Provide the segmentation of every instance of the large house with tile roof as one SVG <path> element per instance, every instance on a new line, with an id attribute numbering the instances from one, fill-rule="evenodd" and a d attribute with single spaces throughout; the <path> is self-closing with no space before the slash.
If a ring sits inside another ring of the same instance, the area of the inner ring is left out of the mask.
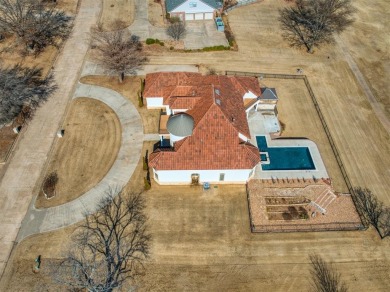
<path id="1" fill-rule="evenodd" d="M 161 141 L 149 158 L 149 165 L 152 169 L 154 178 L 159 184 L 183 184 L 209 182 L 245 183 L 252 175 L 256 166 L 260 161 L 259 149 L 250 143 L 250 133 L 247 118 L 247 112 L 259 105 L 260 87 L 257 79 L 252 77 L 238 77 L 214 75 L 204 76 L 199 73 L 173 72 L 160 72 L 146 75 L 144 95 L 149 109 L 158 108 L 162 110 L 159 133 Z"/>
<path id="2" fill-rule="evenodd" d="M 221 10 L 223 5 L 221 0 L 165 0 L 166 13 L 169 13 L 170 17 L 178 17 L 182 20 L 202 20 L 213 19 L 215 11 Z"/>

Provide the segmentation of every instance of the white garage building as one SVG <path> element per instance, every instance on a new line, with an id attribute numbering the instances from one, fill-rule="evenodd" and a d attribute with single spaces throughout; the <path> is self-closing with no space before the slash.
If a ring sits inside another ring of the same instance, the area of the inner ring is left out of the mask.
<path id="1" fill-rule="evenodd" d="M 165 3 L 167 13 L 169 13 L 171 17 L 178 17 L 182 20 L 209 20 L 213 19 L 215 11 L 222 9 L 222 0 L 166 0 Z"/>

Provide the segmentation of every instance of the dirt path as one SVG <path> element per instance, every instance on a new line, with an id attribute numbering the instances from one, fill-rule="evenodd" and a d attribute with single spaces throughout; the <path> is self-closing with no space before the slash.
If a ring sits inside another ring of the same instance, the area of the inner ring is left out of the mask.
<path id="1" fill-rule="evenodd" d="M 365 94 L 377 117 L 389 134 L 390 134 L 390 119 L 386 115 L 383 106 L 379 103 L 370 89 L 363 75 L 357 65 L 343 41 L 340 36 L 336 36 L 336 42 L 341 49 L 348 64 L 350 68 L 363 90 Z"/>
<path id="2" fill-rule="evenodd" d="M 79 12 L 75 20 L 72 35 L 66 42 L 63 49 L 56 62 L 54 69 L 55 79 L 58 85 L 58 90 L 36 113 L 27 130 L 17 146 L 9 162 L 7 170 L 0 183 L 0 199 L 1 203 L 0 210 L 0 275 L 2 275 L 23 219 L 33 196 L 33 190 L 41 173 L 55 137 L 68 103 L 70 99 L 87 51 L 89 47 L 87 35 L 91 27 L 97 22 L 102 1 L 82 0 Z"/>

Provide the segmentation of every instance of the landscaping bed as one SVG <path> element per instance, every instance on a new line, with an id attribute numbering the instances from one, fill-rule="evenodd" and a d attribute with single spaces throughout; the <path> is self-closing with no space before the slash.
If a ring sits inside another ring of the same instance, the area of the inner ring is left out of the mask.
<path id="1" fill-rule="evenodd" d="M 310 203 L 310 200 L 304 197 L 300 196 L 298 197 L 265 197 L 265 201 L 267 206 L 270 205 L 287 205 L 302 204 L 306 204 Z"/>
<path id="2" fill-rule="evenodd" d="M 270 220 L 282 220 L 286 221 L 297 220 L 305 220 L 309 219 L 308 213 L 306 209 L 302 206 L 298 208 L 293 206 L 287 207 L 287 205 L 283 211 L 273 212 L 268 212 L 268 208 L 267 206 L 268 218 Z"/>

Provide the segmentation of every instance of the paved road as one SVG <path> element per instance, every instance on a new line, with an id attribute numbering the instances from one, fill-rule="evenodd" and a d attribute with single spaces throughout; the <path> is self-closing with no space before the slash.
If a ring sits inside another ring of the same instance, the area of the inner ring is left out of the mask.
<path id="1" fill-rule="evenodd" d="M 23 219 L 33 197 L 32 191 L 41 173 L 65 111 L 67 105 L 72 95 L 85 56 L 89 46 L 88 35 L 90 28 L 97 22 L 101 6 L 101 1 L 89 0 L 81 0 L 79 11 L 75 19 L 73 33 L 67 41 L 54 66 L 55 79 L 59 87 L 55 95 L 37 111 L 27 130 L 18 144 L 8 163 L 7 171 L 0 182 L 0 275 L 2 275 Z"/>
<path id="2" fill-rule="evenodd" d="M 387 116 L 384 109 L 383 105 L 379 102 L 377 100 L 370 89 L 364 77 L 353 58 L 350 53 L 348 49 L 342 40 L 340 36 L 336 36 L 336 41 L 339 46 L 340 47 L 349 66 L 354 75 L 361 86 L 367 98 L 377 117 L 382 124 L 386 130 L 390 135 L 390 120 Z"/>
<path id="3" fill-rule="evenodd" d="M 17 239 L 18 242 L 28 236 L 37 233 L 45 232 L 61 228 L 75 223 L 84 219 L 86 213 L 97 210 L 97 205 L 106 194 L 109 189 L 119 186 L 124 186 L 128 182 L 136 167 L 141 154 L 144 136 L 141 118 L 134 105 L 117 92 L 103 87 L 79 84 L 78 85 L 73 98 L 84 97 L 93 98 L 103 102 L 113 109 L 118 117 L 122 127 L 122 136 L 121 145 L 116 159 L 112 167 L 103 179 L 95 186 L 77 199 L 65 204 L 55 207 L 38 210 L 34 208 L 32 204 L 24 220 Z"/>

